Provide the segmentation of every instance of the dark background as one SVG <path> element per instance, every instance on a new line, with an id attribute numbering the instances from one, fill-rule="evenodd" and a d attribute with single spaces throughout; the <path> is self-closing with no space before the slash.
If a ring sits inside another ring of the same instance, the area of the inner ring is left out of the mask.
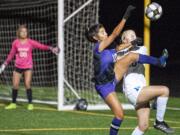
<path id="1" fill-rule="evenodd" d="M 167 67 L 165 69 L 161 69 L 156 67 L 151 66 L 151 84 L 154 85 L 158 84 L 166 85 L 170 88 L 171 92 L 171 96 L 180 96 L 180 63 L 179 59 L 180 55 L 180 40 L 179 42 L 180 36 L 179 32 L 180 30 L 180 12 L 179 8 L 180 2 L 179 0 L 162 0 L 164 1 L 157 0 L 156 2 L 162 5 L 164 11 L 162 17 L 157 21 L 151 23 L 151 55 L 158 57 L 161 55 L 161 51 L 165 48 L 169 49 L 170 56 Z M 100 0 L 99 20 L 106 28 L 108 33 L 111 33 L 113 29 L 118 23 L 121 19 L 128 5 L 131 4 L 137 7 L 136 11 L 132 15 L 128 20 L 125 29 L 129 29 L 130 28 L 135 30 L 138 36 L 143 37 L 143 31 L 144 23 L 143 25 L 144 7 L 144 0 Z M 34 15 L 27 16 L 27 14 L 35 12 L 30 12 L 31 10 L 35 10 L 39 11 L 39 8 L 28 8 L 28 10 L 23 11 L 23 15 L 25 18 L 25 20 L 18 19 L 16 14 L 21 15 L 21 10 L 17 9 L 15 13 L 12 9 L 14 7 L 12 3 L 17 4 L 23 4 L 23 6 L 29 6 L 29 2 L 37 7 L 37 3 L 41 4 L 49 1 L 50 3 L 57 0 L 23 0 L 25 1 L 17 0 L 0 0 L 1 13 L 0 15 L 2 23 L 1 27 L 2 25 L 1 31 L 3 35 L 5 30 L 7 32 L 6 27 L 2 27 L 8 23 L 2 19 L 5 18 L 9 18 L 13 20 L 8 22 L 9 26 L 13 26 L 13 28 L 9 27 L 8 28 L 12 35 L 11 37 L 4 35 L 4 39 L 9 38 L 6 40 L 8 46 L 12 40 L 11 38 L 15 36 L 15 35 L 16 25 L 12 25 L 16 19 L 17 23 L 23 22 L 30 19 L 32 22 L 30 23 L 42 21 L 42 28 L 47 27 L 51 27 L 51 24 L 45 22 L 49 20 L 54 20 L 49 18 L 53 17 L 52 15 L 48 15 L 49 11 L 49 6 L 45 7 L 46 11 L 44 16 L 48 19 L 40 18 L 38 12 Z M 47 44 L 53 44 L 56 40 L 51 41 L 50 42 L 51 38 L 45 38 L 48 39 Z M 32 37 L 40 41 L 41 41 L 41 37 Z M 55 22 L 49 22 L 53 24 L 52 26 L 56 26 Z M 29 25 L 31 30 L 31 26 L 35 27 L 36 30 L 36 25 Z M 57 35 L 52 32 L 49 32 L 56 35 L 52 35 L 53 38 Z M 47 74 L 42 74 L 47 76 L 52 73 Z M 2 3 L 8 5 L 5 7 Z M 49 28 L 51 29 L 55 31 L 54 28 Z M 112 44 L 111 48 L 115 47 Z M 57 13 L 56 10 L 52 12 Z M 11 2 L 11 5 L 7 4 Z M 2 41 L 3 44 L 6 41 Z M 39 29 L 39 24 L 37 26 Z M 46 31 L 42 33 L 47 33 Z M 5 59 L 3 56 L 3 60 Z M 46 37 L 47 35 L 43 36 Z"/>
<path id="2" fill-rule="evenodd" d="M 172 0 L 168 0 L 158 1 L 159 0 L 155 1 L 161 5 L 163 9 L 163 16 L 157 21 L 151 23 L 151 55 L 154 56 L 159 57 L 163 48 L 167 48 L 169 52 L 170 56 L 167 67 L 164 69 L 159 68 L 151 66 L 151 85 L 159 85 L 159 84 L 168 86 L 170 88 L 171 92 L 171 96 L 180 96 L 180 59 L 179 61 L 180 53 L 180 40 L 179 42 L 180 36 L 180 12 L 179 7 L 180 1 L 176 0 L 170 1 Z M 111 33 L 113 29 L 118 23 L 121 19 L 128 5 L 131 4 L 137 7 L 136 11 L 134 12 L 127 22 L 125 29 L 129 29 L 130 28 L 135 30 L 138 36 L 144 37 L 143 36 L 143 26 L 144 4 L 144 0 L 101 0 L 100 3 L 100 8 L 99 15 L 100 13 L 99 21 L 104 25 L 107 30 L 108 33 Z M 112 44 L 111 48 L 115 47 Z"/>

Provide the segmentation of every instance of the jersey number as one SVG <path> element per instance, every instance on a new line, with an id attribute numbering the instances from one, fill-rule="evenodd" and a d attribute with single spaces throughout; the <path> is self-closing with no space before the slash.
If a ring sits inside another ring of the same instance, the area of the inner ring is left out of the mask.
<path id="1" fill-rule="evenodd" d="M 27 56 L 27 52 L 23 51 L 19 53 L 19 56 L 22 58 L 26 58 Z"/>

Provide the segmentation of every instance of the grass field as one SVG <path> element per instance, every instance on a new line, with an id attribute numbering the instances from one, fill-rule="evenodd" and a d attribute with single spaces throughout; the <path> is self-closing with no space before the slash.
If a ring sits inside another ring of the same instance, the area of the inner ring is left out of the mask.
<path id="1" fill-rule="evenodd" d="M 33 99 L 37 100 L 48 101 L 52 101 L 57 102 L 57 88 L 55 87 L 41 87 L 33 86 Z M 93 104 L 99 102 L 97 103 L 102 103 L 103 101 L 99 95 L 97 94 L 95 90 L 79 90 L 81 91 L 75 90 L 77 91 L 79 96 L 82 97 L 86 97 L 86 100 L 87 98 L 89 104 Z M 0 98 L 7 97 L 11 97 L 11 85 L 2 85 L 2 82 L 0 82 Z M 76 102 L 77 101 L 77 97 L 73 94 L 71 90 L 67 89 L 65 89 L 65 96 L 66 100 L 65 104 L 71 104 Z M 20 85 L 18 92 L 18 98 L 26 99 L 26 92 L 24 86 L 25 85 Z M 119 100 L 124 103 L 127 103 L 128 101 L 125 97 L 121 92 L 117 92 Z"/>
<path id="2" fill-rule="evenodd" d="M 108 135 L 109 126 L 111 121 L 113 117 L 112 113 L 109 111 L 89 111 L 85 112 L 77 111 L 60 111 L 62 112 L 57 111 L 55 107 L 46 105 L 42 105 L 36 104 L 35 111 L 26 111 L 26 104 L 20 104 L 16 110 L 4 110 L 4 107 L 7 103 L 3 101 L 0 101 L 0 135 Z M 130 135 L 133 129 L 136 125 L 136 115 L 134 111 L 127 110 L 125 113 L 125 118 L 118 135 Z M 172 110 L 171 108 L 167 110 L 166 116 L 165 120 L 166 119 L 169 124 L 170 125 L 175 128 L 176 133 L 175 131 L 174 135 L 180 135 L 180 110 Z M 150 135 L 163 135 L 163 133 L 152 128 L 153 123 L 155 115 L 155 111 L 151 111 L 150 127 L 149 131 L 145 134 Z M 169 107 L 179 107 L 180 99 L 176 98 L 171 98 L 168 104 Z"/>

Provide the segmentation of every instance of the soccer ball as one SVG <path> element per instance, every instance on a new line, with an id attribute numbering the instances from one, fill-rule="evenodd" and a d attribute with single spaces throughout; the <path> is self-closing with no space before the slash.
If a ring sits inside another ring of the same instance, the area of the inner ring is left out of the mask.
<path id="1" fill-rule="evenodd" d="M 158 20 L 162 15 L 163 11 L 161 5 L 157 4 L 159 3 L 153 2 L 149 4 L 145 9 L 145 13 L 146 17 L 150 19 L 152 21 Z"/>
<path id="2" fill-rule="evenodd" d="M 83 110 L 83 111 L 87 110 L 88 104 L 87 100 L 82 98 L 80 99 L 78 99 L 75 107 L 76 110 Z"/>

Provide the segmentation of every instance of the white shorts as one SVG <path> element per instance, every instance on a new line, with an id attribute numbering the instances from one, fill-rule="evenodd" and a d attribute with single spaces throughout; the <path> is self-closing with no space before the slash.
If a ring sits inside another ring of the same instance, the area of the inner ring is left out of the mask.
<path id="1" fill-rule="evenodd" d="M 131 104 L 135 106 L 136 106 L 137 102 L 137 99 L 139 94 L 142 89 L 142 88 L 146 86 L 146 81 L 144 75 L 135 73 L 131 73 L 124 77 L 123 86 L 123 91 L 125 95 L 128 99 Z"/>

